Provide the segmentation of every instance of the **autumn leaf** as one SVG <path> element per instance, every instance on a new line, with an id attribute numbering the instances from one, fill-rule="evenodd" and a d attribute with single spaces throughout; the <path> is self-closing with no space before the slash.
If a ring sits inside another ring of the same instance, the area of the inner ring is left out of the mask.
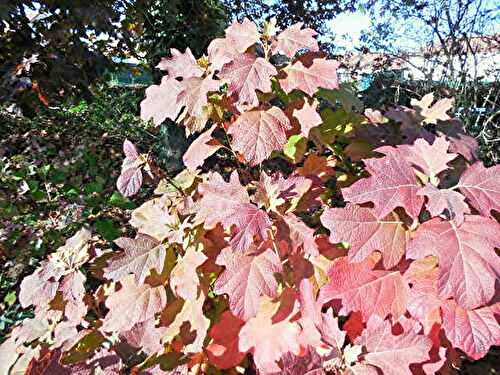
<path id="1" fill-rule="evenodd" d="M 483 215 L 487 217 L 492 217 L 491 211 L 495 211 L 500 213 L 500 166 L 497 165 L 486 169 L 481 162 L 476 162 L 463 173 L 457 186 L 460 190 L 467 198 L 471 205 Z"/>
<path id="2" fill-rule="evenodd" d="M 310 96 L 312 96 L 317 92 L 319 88 L 333 89 L 337 89 L 339 85 L 336 71 L 339 65 L 336 61 L 321 58 L 317 59 L 314 59 L 310 66 L 305 65 L 300 59 L 285 69 L 287 76 L 279 81 L 282 89 L 288 94 L 295 89 L 301 90 Z"/>
<path id="3" fill-rule="evenodd" d="M 178 49 L 172 48 L 170 50 L 172 57 L 168 58 L 162 58 L 156 67 L 161 70 L 166 71 L 171 78 L 181 78 L 186 79 L 192 77 L 202 77 L 203 71 L 196 61 L 189 47 L 185 49 L 185 53 L 181 53 Z"/>
<path id="4" fill-rule="evenodd" d="M 104 271 L 104 276 L 110 280 L 119 281 L 126 276 L 130 274 L 134 275 L 137 284 L 143 284 L 145 279 L 154 268 L 159 274 L 163 271 L 166 254 L 166 247 L 154 238 L 144 234 L 139 233 L 135 239 L 122 237 L 115 240 L 115 244 L 124 250 L 124 252 L 114 256 L 110 261 Z"/>
<path id="5" fill-rule="evenodd" d="M 349 263 L 346 257 L 335 260 L 328 273 L 331 281 L 321 288 L 319 299 L 323 304 L 333 300 L 340 300 L 342 304 L 341 314 L 345 315 L 353 311 L 360 311 L 365 321 L 373 315 L 377 315 L 384 319 L 389 313 L 396 319 L 406 312 L 409 288 L 399 271 L 374 270 L 375 265 L 378 261 L 377 256 L 372 256 L 360 263 Z"/>
<path id="6" fill-rule="evenodd" d="M 271 92 L 271 77 L 277 74 L 276 68 L 263 58 L 257 57 L 253 54 L 249 53 L 245 53 L 237 56 L 229 63 L 223 66 L 219 75 L 221 79 L 229 82 L 228 94 L 234 96 L 238 106 L 247 104 L 250 108 L 258 106 L 259 102 L 256 92 L 257 89 L 264 93 Z"/>
<path id="7" fill-rule="evenodd" d="M 419 259 L 429 255 L 436 255 L 439 260 L 439 271 L 438 289 L 442 298 L 453 297 L 463 308 L 472 309 L 490 302 L 495 294 L 495 285 L 497 278 L 497 273 L 500 268 L 500 261 L 494 249 L 500 246 L 500 225 L 491 219 L 474 215 L 466 215 L 463 223 L 458 227 L 452 222 L 435 218 L 422 224 L 417 230 L 414 238 L 410 243 L 407 250 L 407 257 L 413 259 Z"/>
<path id="8" fill-rule="evenodd" d="M 207 352 L 210 362 L 221 369 L 228 369 L 238 365 L 244 358 L 246 354 L 239 351 L 238 347 L 239 335 L 242 326 L 244 325 L 244 321 L 235 316 L 229 311 L 225 311 L 221 316 L 220 320 L 216 324 L 212 326 L 209 332 L 209 336 L 214 340 L 207 346 Z"/>
<path id="9" fill-rule="evenodd" d="M 213 132 L 217 127 L 216 123 L 212 127 L 200 135 L 198 137 L 189 147 L 183 156 L 183 161 L 186 166 L 190 170 L 194 170 L 203 164 L 205 160 L 219 150 L 222 146 L 222 144 L 211 136 Z"/>
<path id="10" fill-rule="evenodd" d="M 455 347 L 459 348 L 470 357 L 476 360 L 486 356 L 491 346 L 500 345 L 500 329 L 496 318 L 500 313 L 500 304 L 497 303 L 491 306 L 486 306 L 471 310 L 466 310 L 452 300 L 447 300 L 443 306 L 443 328 L 447 337 Z"/>
<path id="11" fill-rule="evenodd" d="M 299 122 L 301 129 L 301 134 L 305 137 L 309 137 L 309 131 L 313 128 L 320 125 L 323 121 L 321 117 L 317 111 L 316 112 L 317 107 L 317 103 L 310 104 L 306 99 L 301 109 L 294 109 L 293 115 Z"/>
<path id="12" fill-rule="evenodd" d="M 184 255 L 185 256 L 180 257 L 171 272 L 170 277 L 170 285 L 172 290 L 177 296 L 187 300 L 195 300 L 198 294 L 199 278 L 196 271 L 197 267 L 204 263 L 207 258 L 201 251 L 197 251 L 195 246 L 189 246 Z"/>
<path id="13" fill-rule="evenodd" d="M 342 189 L 342 194 L 347 201 L 360 204 L 362 203 L 373 202 L 374 206 L 374 212 L 377 218 L 382 218 L 391 213 L 391 211 L 398 207 L 403 207 L 408 214 L 414 219 L 418 217 L 423 203 L 423 197 L 416 194 L 420 187 L 410 165 L 402 158 L 397 158 L 392 154 L 379 159 L 369 159 L 365 160 L 366 168 L 371 176 L 358 181 L 349 187 Z"/>
<path id="14" fill-rule="evenodd" d="M 428 338 L 422 335 L 417 334 L 415 330 L 406 330 L 402 333 L 398 335 L 392 333 L 391 325 L 389 321 L 384 321 L 380 317 L 374 316 L 368 320 L 366 329 L 361 336 L 354 343 L 364 346 L 366 351 L 363 357 L 364 363 L 376 367 L 388 375 L 413 375 L 409 364 L 426 362 L 429 358 L 429 352 L 432 346 L 432 341 Z"/>
<path id="15" fill-rule="evenodd" d="M 364 260 L 374 251 L 380 251 L 383 256 L 383 262 L 384 268 L 389 269 L 397 265 L 404 255 L 409 236 L 403 222 L 398 218 L 396 214 L 392 213 L 383 219 L 377 219 L 371 209 L 362 207 L 355 205 L 349 204 L 344 208 L 331 208 L 324 212 L 321 217 L 321 222 L 326 228 L 330 230 L 330 242 L 335 243 L 348 242 L 350 246 L 348 258 L 350 262 L 360 262 Z"/>
<path id="16" fill-rule="evenodd" d="M 257 315 L 246 322 L 242 328 L 239 335 L 239 350 L 243 352 L 250 351 L 253 355 L 254 360 L 258 369 L 264 373 L 279 372 L 280 368 L 277 363 L 284 354 L 289 352 L 293 354 L 298 355 L 300 351 L 300 347 L 298 343 L 298 337 L 300 330 L 298 324 L 290 321 L 289 316 L 274 324 L 273 317 L 279 305 L 266 298 L 262 298 L 258 308 Z"/>
<path id="17" fill-rule="evenodd" d="M 319 50 L 318 43 L 314 37 L 318 34 L 313 29 L 307 28 L 302 29 L 303 23 L 299 22 L 280 32 L 271 46 L 272 53 L 282 53 L 288 57 L 293 58 L 299 50 L 306 49 L 312 52 L 315 52 Z"/>
<path id="18" fill-rule="evenodd" d="M 145 93 L 146 97 L 140 104 L 141 110 L 141 119 L 145 121 L 152 119 L 154 124 L 158 126 L 167 119 L 175 121 L 180 111 L 182 106 L 178 105 L 177 100 L 179 93 L 182 91 L 183 87 L 180 82 L 173 78 L 166 76 L 162 78 L 160 85 L 153 85 L 147 88 Z"/>
<path id="19" fill-rule="evenodd" d="M 260 38 L 260 35 L 255 24 L 246 18 L 240 23 L 236 21 L 226 29 L 226 37 L 228 44 L 232 45 L 238 53 L 243 53 L 251 46 L 258 42 Z"/>
<path id="20" fill-rule="evenodd" d="M 236 151 L 242 154 L 246 161 L 253 166 L 260 163 L 271 155 L 272 151 L 281 150 L 287 141 L 286 133 L 291 127 L 290 122 L 282 110 L 277 107 L 272 107 L 267 110 L 257 110 L 246 112 L 239 116 L 235 122 L 230 127 L 228 133 L 232 136 L 231 147 Z"/>
<path id="21" fill-rule="evenodd" d="M 106 306 L 109 310 L 104 319 L 102 329 L 106 332 L 121 332 L 129 330 L 136 324 L 146 321 L 152 318 L 166 306 L 167 298 L 165 288 L 162 286 L 152 287 L 147 284 L 140 285 L 136 284 L 132 275 L 124 277 L 120 282 L 122 288 L 109 296 L 106 301 Z"/>
<path id="22" fill-rule="evenodd" d="M 229 248 L 224 248 L 218 256 L 216 263 L 225 267 L 225 271 L 220 275 L 215 284 L 215 292 L 218 294 L 228 294 L 231 310 L 233 314 L 246 321 L 256 315 L 260 298 L 263 294 L 269 297 L 276 297 L 278 284 L 273 274 L 282 272 L 282 266 L 279 258 L 272 250 L 268 249 L 259 254 L 236 252 Z"/>

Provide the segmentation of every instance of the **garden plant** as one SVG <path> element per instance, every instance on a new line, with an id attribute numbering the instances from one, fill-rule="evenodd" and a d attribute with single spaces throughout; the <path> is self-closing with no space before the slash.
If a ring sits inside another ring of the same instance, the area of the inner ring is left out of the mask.
<path id="1" fill-rule="evenodd" d="M 270 21 L 260 30 L 248 19 L 231 24 L 223 38 L 212 40 L 206 56 L 196 59 L 190 51 L 172 50 L 171 57 L 162 59 L 157 67 L 166 73 L 160 84 L 149 87 L 141 104 L 141 118 L 159 125 L 181 128 L 192 142 L 183 157 L 185 169 L 175 175 L 161 166 L 153 152 L 145 152 L 126 139 L 123 144 L 124 158 L 116 186 L 125 197 L 134 197 L 144 184 L 154 187 L 154 196 L 132 211 L 129 223 L 136 236 L 119 237 L 109 247 L 85 226 L 50 255 L 21 283 L 19 297 L 22 307 L 34 309 L 34 317 L 25 319 L 0 347 L 0 374 L 374 374 L 452 374 L 464 358 L 479 359 L 500 342 L 500 329 L 496 319 L 500 309 L 495 288 L 500 265 L 496 250 L 500 245 L 500 166 L 486 168 L 476 157 L 477 142 L 463 132 L 461 122 L 451 116 L 453 98 L 435 100 L 432 93 L 411 101 L 411 108 L 364 109 L 354 94 L 336 78 L 339 63 L 320 53 L 315 31 L 297 24 L 278 32 Z"/>

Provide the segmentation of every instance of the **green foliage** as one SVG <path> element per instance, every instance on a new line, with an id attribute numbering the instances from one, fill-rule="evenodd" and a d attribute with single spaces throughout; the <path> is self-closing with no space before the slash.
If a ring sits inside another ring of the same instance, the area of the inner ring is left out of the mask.
<path id="1" fill-rule="evenodd" d="M 188 47 L 192 50 L 195 56 L 201 56 L 212 39 L 223 35 L 229 19 L 226 9 L 219 0 L 139 0 L 136 5 L 133 21 L 129 27 L 137 29 L 139 35 L 138 50 L 145 54 L 146 59 L 151 66 L 155 66 L 161 58 L 168 55 L 170 48 L 176 48 L 183 51 Z"/>
<path id="2" fill-rule="evenodd" d="M 126 212 L 136 207 L 136 203 L 120 195 L 115 188 L 116 179 L 122 158 L 122 140 L 127 137 L 148 148 L 155 139 L 147 134 L 147 126 L 135 115 L 142 93 L 131 89 L 103 88 L 95 92 L 94 99 L 90 104 L 83 100 L 74 105 L 68 104 L 57 110 L 45 110 L 34 119 L 12 117 L 4 111 L 0 111 L 0 206 L 0 257 L 2 265 L 0 269 L 0 335 L 8 331 L 13 324 L 29 316 L 30 312 L 22 310 L 17 302 L 16 289 L 20 280 L 32 271 L 38 260 L 62 244 L 65 238 L 76 232 L 84 223 L 89 224 L 106 240 L 112 240 L 122 234 L 119 229 L 126 220 Z"/>

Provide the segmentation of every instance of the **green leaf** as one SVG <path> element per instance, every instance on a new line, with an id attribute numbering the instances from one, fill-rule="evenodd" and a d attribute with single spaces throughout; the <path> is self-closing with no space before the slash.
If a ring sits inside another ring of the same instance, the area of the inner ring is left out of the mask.
<path id="1" fill-rule="evenodd" d="M 108 203 L 113 206 L 118 207 L 122 209 L 132 209 L 136 207 L 136 205 L 131 201 L 127 198 L 120 194 L 119 192 L 115 191 L 110 197 L 108 200 Z"/>
<path id="2" fill-rule="evenodd" d="M 358 99 L 353 91 L 346 85 L 342 84 L 339 89 L 332 90 L 320 88 L 317 95 L 322 98 L 326 100 L 335 106 L 339 101 L 345 111 L 350 112 L 355 111 L 359 113 L 363 112 L 363 103 Z"/>
<path id="3" fill-rule="evenodd" d="M 4 302 L 7 306 L 11 306 L 15 303 L 17 299 L 16 294 L 14 291 L 10 291 L 4 298 Z"/>
<path id="4" fill-rule="evenodd" d="M 301 135 L 292 135 L 288 140 L 283 149 L 283 153 L 295 163 L 299 163 L 302 160 L 307 149 L 307 139 Z"/>
<path id="5" fill-rule="evenodd" d="M 95 223 L 96 231 L 105 239 L 109 241 L 112 241 L 120 236 L 120 232 L 111 219 L 98 219 Z"/>

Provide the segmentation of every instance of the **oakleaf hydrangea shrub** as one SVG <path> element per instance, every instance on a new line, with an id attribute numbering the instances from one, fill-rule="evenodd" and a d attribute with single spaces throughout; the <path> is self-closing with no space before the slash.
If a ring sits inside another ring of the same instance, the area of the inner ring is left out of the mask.
<path id="1" fill-rule="evenodd" d="M 190 50 L 174 51 L 157 66 L 166 73 L 160 84 L 149 87 L 141 104 L 141 117 L 159 126 L 167 121 L 194 139 L 182 158 L 186 168 L 174 177 L 160 168 L 152 153 L 144 153 L 126 139 L 123 148 L 125 156 L 117 186 L 124 196 L 134 196 L 144 183 L 156 184 L 153 198 L 131 212 L 130 225 L 137 231 L 134 238 L 119 237 L 109 249 L 98 248 L 94 234 L 84 228 L 48 257 L 33 274 L 23 280 L 20 291 L 20 304 L 34 309 L 35 316 L 14 329 L 0 349 L 0 373 L 55 374 L 223 374 L 429 374 L 454 372 L 464 357 L 478 360 L 500 341 L 500 330 L 495 316 L 499 311 L 495 286 L 500 265 L 495 249 L 500 246 L 500 226 L 495 216 L 500 210 L 500 167 L 485 168 L 476 158 L 476 141 L 463 133 L 460 122 L 449 115 L 454 100 L 444 99 L 435 102 L 432 93 L 412 102 L 412 108 L 365 109 L 337 77 L 338 63 L 320 52 L 314 31 L 297 24 L 278 33 L 270 22 L 261 30 L 248 20 L 230 25 L 224 38 L 212 40 L 206 55 L 196 60 Z"/>

